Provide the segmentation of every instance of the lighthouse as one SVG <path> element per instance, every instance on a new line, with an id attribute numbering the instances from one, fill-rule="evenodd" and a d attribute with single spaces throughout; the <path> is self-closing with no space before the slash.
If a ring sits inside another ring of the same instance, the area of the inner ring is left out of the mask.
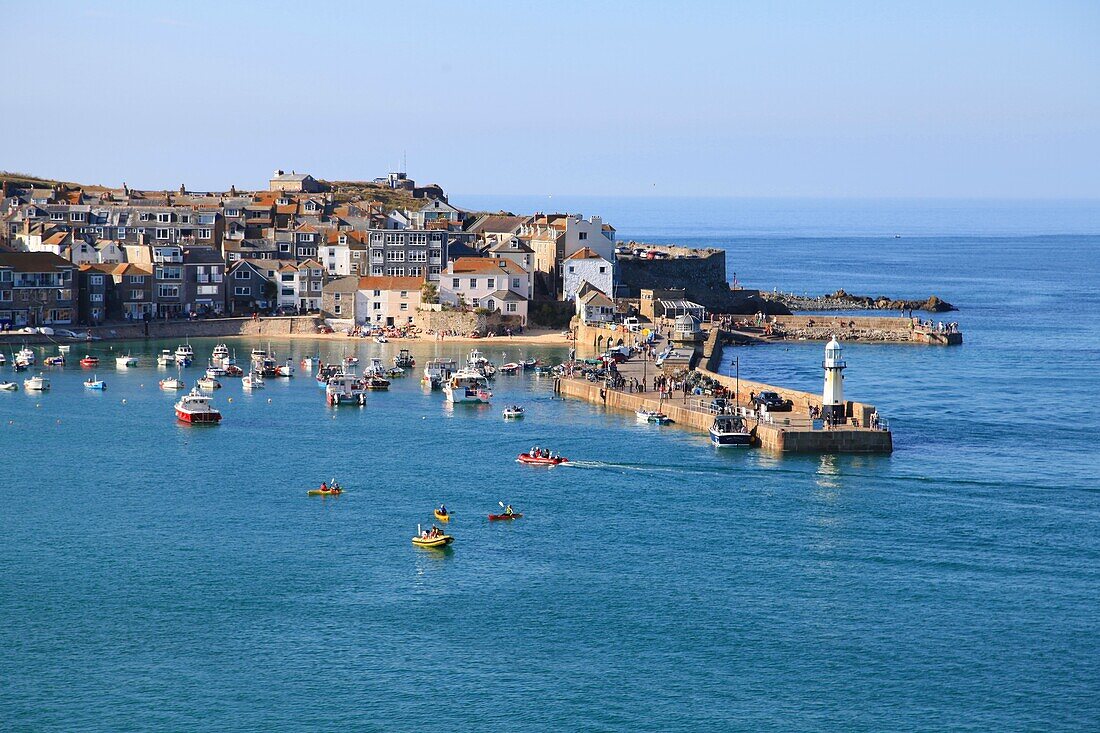
<path id="1" fill-rule="evenodd" d="M 843 392 L 843 371 L 846 365 L 843 359 L 841 346 L 834 336 L 825 347 L 825 358 L 823 362 L 824 374 L 824 381 L 822 417 L 828 423 L 835 424 L 844 422 L 846 413 Z"/>

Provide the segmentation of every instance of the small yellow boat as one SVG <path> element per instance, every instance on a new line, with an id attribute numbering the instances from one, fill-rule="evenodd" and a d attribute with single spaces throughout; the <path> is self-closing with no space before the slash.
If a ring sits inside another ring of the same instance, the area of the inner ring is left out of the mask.
<path id="1" fill-rule="evenodd" d="M 435 518 L 441 522 L 445 523 L 450 521 L 451 516 L 449 513 L 445 514 L 436 509 L 434 513 Z"/>
<path id="2" fill-rule="evenodd" d="M 342 493 L 342 489 L 313 489 L 306 492 L 311 496 L 331 496 L 338 495 Z"/>
<path id="3" fill-rule="evenodd" d="M 444 534 L 431 537 L 424 537 L 416 536 L 412 538 L 412 543 L 418 547 L 429 548 L 440 548 L 450 544 L 455 540 L 452 536 Z"/>

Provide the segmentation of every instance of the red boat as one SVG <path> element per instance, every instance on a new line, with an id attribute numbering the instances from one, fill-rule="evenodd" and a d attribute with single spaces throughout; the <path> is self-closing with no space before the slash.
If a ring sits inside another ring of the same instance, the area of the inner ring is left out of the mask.
<path id="1" fill-rule="evenodd" d="M 99 365 L 99 359 L 96 357 L 87 355 L 79 361 L 82 367 L 94 367 Z"/>
<path id="2" fill-rule="evenodd" d="M 178 420 L 192 424 L 217 424 L 221 418 L 220 412 L 211 406 L 211 398 L 194 389 L 190 394 L 183 396 L 175 405 L 175 412 Z"/>
<path id="3" fill-rule="evenodd" d="M 527 453 L 520 453 L 516 461 L 529 465 L 554 466 L 568 462 L 568 459 L 560 456 L 551 457 L 533 456 Z"/>
<path id="4" fill-rule="evenodd" d="M 515 513 L 509 514 L 505 513 L 503 514 L 489 514 L 488 517 L 489 521 L 513 520 L 524 517 L 522 513 Z"/>

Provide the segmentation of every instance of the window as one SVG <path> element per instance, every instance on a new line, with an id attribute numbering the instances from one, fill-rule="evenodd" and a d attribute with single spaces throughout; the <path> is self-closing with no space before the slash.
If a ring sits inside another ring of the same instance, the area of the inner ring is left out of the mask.
<path id="1" fill-rule="evenodd" d="M 139 220 L 142 221 L 149 221 L 151 218 L 151 214 L 148 212 L 141 212 L 139 216 Z"/>
<path id="2" fill-rule="evenodd" d="M 568 272 L 571 274 L 575 272 L 575 269 L 573 265 L 569 265 L 568 268 Z"/>
<path id="3" fill-rule="evenodd" d="M 171 213 L 157 213 L 157 223 L 171 223 Z"/>
<path id="4" fill-rule="evenodd" d="M 579 232 L 578 235 L 578 240 L 583 241 L 587 240 L 587 232 Z"/>
<path id="5" fill-rule="evenodd" d="M 247 287 L 238 286 L 234 288 L 234 296 L 249 296 L 251 293 L 251 289 Z"/>
<path id="6" fill-rule="evenodd" d="M 386 259 L 390 261 L 401 262 L 405 261 L 405 254 L 404 250 L 399 250 L 396 249 L 387 251 Z"/>
<path id="7" fill-rule="evenodd" d="M 64 212 L 60 211 L 56 211 L 50 213 L 50 219 L 56 221 L 63 221 L 65 218 Z"/>
<path id="8" fill-rule="evenodd" d="M 490 289 L 495 289 L 495 278 L 488 278 L 487 281 L 487 287 Z"/>
<path id="9" fill-rule="evenodd" d="M 198 237 L 202 239 L 208 239 L 212 238 L 212 229 L 198 229 Z"/>
<path id="10" fill-rule="evenodd" d="M 412 250 L 408 252 L 408 261 L 413 262 L 427 262 L 427 252 L 424 250 Z"/>
<path id="11" fill-rule="evenodd" d="M 156 228 L 156 239 L 166 240 L 170 238 L 170 230 L 166 228 Z"/>
<path id="12" fill-rule="evenodd" d="M 405 271 L 404 267 L 387 267 L 386 272 L 387 276 L 396 277 L 405 277 Z"/>
<path id="13" fill-rule="evenodd" d="M 333 311 L 335 315 L 341 315 L 342 311 L 342 307 L 340 304 L 336 304 L 334 307 Z"/>
<path id="14" fill-rule="evenodd" d="M 382 276 L 383 272 L 382 266 L 378 265 L 371 267 L 370 271 L 372 276 Z"/>
<path id="15" fill-rule="evenodd" d="M 128 278 L 128 282 L 132 284 L 145 284 L 145 275 L 129 275 Z"/>
<path id="16" fill-rule="evenodd" d="M 408 309 L 408 303 L 401 303 L 400 306 L 400 310 L 403 311 L 407 311 Z"/>
<path id="17" fill-rule="evenodd" d="M 72 221 L 77 222 L 81 222 L 85 221 L 85 214 L 82 212 L 72 212 L 70 217 Z"/>
<path id="18" fill-rule="evenodd" d="M 601 274 L 605 274 L 606 270 L 606 267 L 604 266 L 600 266 L 599 269 L 599 273 Z"/>
<path id="19" fill-rule="evenodd" d="M 226 217 L 238 217 L 240 214 L 240 209 L 226 209 Z"/>
<path id="20" fill-rule="evenodd" d="M 251 279 L 251 273 L 247 270 L 242 267 L 237 269 L 234 275 L 235 279 L 240 280 L 246 280 Z"/>
<path id="21" fill-rule="evenodd" d="M 472 305 L 475 309 L 479 307 L 479 299 L 477 298 L 473 298 L 472 301 Z"/>
<path id="22" fill-rule="evenodd" d="M 452 281 L 452 288 L 457 289 L 460 287 L 460 279 L 458 278 L 453 278 Z"/>
<path id="23" fill-rule="evenodd" d="M 512 285 L 511 285 L 513 289 L 517 289 L 521 287 L 521 279 L 519 278 L 512 278 Z"/>
<path id="24" fill-rule="evenodd" d="M 279 243 L 279 253 L 290 253 L 290 243 Z"/>
<path id="25" fill-rule="evenodd" d="M 158 291 L 159 298 L 179 298 L 179 286 L 171 285 L 160 285 Z"/>
<path id="26" fill-rule="evenodd" d="M 476 288 L 477 286 L 477 279 L 475 278 L 470 278 L 469 280 L 469 284 L 470 288 Z"/>
<path id="27" fill-rule="evenodd" d="M 292 296 L 295 294 L 293 288 L 282 288 L 280 293 L 284 296 Z"/>
<path id="28" fill-rule="evenodd" d="M 145 296 L 144 291 L 140 290 L 131 290 L 129 293 L 129 300 L 143 300 Z"/>
<path id="29" fill-rule="evenodd" d="M 178 280 L 182 279 L 182 270 L 179 266 L 173 267 L 162 267 L 156 267 L 156 279 L 161 280 Z"/>
<path id="30" fill-rule="evenodd" d="M 0 291 L 0 301 L 7 302 L 12 302 L 12 291 L 8 290 Z"/>
<path id="31" fill-rule="evenodd" d="M 506 311 L 510 313 L 517 312 L 517 303 L 513 302 L 506 302 Z"/>
<path id="32" fill-rule="evenodd" d="M 382 304 L 381 302 L 375 301 L 373 304 L 373 309 L 376 310 L 381 310 Z"/>
<path id="33" fill-rule="evenodd" d="M 399 294 L 400 298 L 405 299 L 408 297 L 408 291 L 406 290 L 402 290 Z"/>
<path id="34" fill-rule="evenodd" d="M 423 268 L 418 266 L 414 266 L 409 268 L 408 267 L 409 276 L 419 277 L 423 276 Z"/>
<path id="35" fill-rule="evenodd" d="M 117 238 L 122 239 L 126 237 L 126 227 L 119 227 L 117 230 Z"/>
<path id="36" fill-rule="evenodd" d="M 294 281 L 295 277 L 294 273 L 282 273 L 280 276 L 281 282 L 286 283 L 291 283 Z"/>
<path id="37" fill-rule="evenodd" d="M 90 283 L 93 285 L 103 285 L 103 275 L 92 275 L 90 278 Z"/>
<path id="38" fill-rule="evenodd" d="M 485 301 L 485 308 L 490 311 L 495 309 L 495 301 L 491 298 Z"/>

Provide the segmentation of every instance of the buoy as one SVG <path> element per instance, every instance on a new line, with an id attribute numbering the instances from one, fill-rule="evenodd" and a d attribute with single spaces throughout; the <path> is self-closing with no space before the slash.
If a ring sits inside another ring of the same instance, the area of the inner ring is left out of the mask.
<path id="1" fill-rule="evenodd" d="M 228 402 L 231 403 L 232 403 L 233 399 L 231 396 L 229 399 L 228 397 Z"/>
<path id="2" fill-rule="evenodd" d="M 36 408 L 40 408 L 42 404 L 38 403 L 36 404 Z"/>
<path id="3" fill-rule="evenodd" d="M 270 397 L 269 399 L 268 397 L 267 402 L 270 404 L 272 401 Z"/>
<path id="4" fill-rule="evenodd" d="M 126 399 L 122 399 L 122 404 L 126 404 L 127 402 L 127 400 Z"/>

